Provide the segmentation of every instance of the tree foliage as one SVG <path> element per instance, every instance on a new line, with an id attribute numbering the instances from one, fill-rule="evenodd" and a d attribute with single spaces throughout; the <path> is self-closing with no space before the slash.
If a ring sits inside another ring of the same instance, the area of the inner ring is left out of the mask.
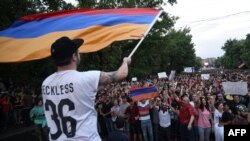
<path id="1" fill-rule="evenodd" d="M 171 70 L 175 70 L 178 72 L 182 71 L 184 67 L 191 66 L 199 67 L 200 58 L 196 58 L 192 37 L 189 29 L 174 30 L 173 27 L 177 18 L 169 16 L 166 12 L 161 15 L 162 21 L 156 23 L 132 58 L 132 63 L 130 69 L 130 76 L 144 77 L 162 71 L 170 72 Z M 62 0 L 6 0 L 2 0 L 0 12 L 0 19 L 1 21 L 0 28 L 3 29 L 10 25 L 14 20 L 22 16 L 37 13 L 70 9 L 77 8 L 95 8 L 99 9 L 112 8 L 143 7 L 158 8 L 163 1 L 161 0 L 78 0 L 78 7 L 66 3 Z M 81 62 L 79 70 L 95 70 L 112 71 L 117 69 L 121 64 L 123 57 L 128 56 L 138 42 L 134 40 L 115 42 L 108 47 L 100 51 L 81 55 Z M 27 62 L 16 64 L 17 63 L 5 64 L 0 64 L 0 69 L 1 77 L 5 79 L 9 78 L 14 81 L 20 83 L 27 82 L 39 86 L 43 79 L 56 70 L 56 69 L 51 58 Z M 167 0 L 172 5 L 177 2 L 175 0 Z M 12 8 L 6 8 L 7 5 Z"/>
<path id="2" fill-rule="evenodd" d="M 239 60 L 242 59 L 245 63 L 247 68 L 248 67 L 250 66 L 250 34 L 248 34 L 245 39 L 240 40 L 232 39 L 227 40 L 222 48 L 225 52 L 223 56 L 222 57 L 218 57 L 215 62 L 216 67 L 223 67 L 227 69 L 234 69 L 238 68 L 239 64 Z"/>

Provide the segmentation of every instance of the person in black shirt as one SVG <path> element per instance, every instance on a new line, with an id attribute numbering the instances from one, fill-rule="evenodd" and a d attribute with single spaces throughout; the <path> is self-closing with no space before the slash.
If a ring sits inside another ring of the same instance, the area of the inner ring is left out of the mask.
<path id="1" fill-rule="evenodd" d="M 105 119 L 105 123 L 108 133 L 108 134 L 114 130 L 112 127 L 114 126 L 112 126 L 113 122 L 112 124 L 111 113 L 111 109 L 113 106 L 112 102 L 111 101 L 110 97 L 106 96 L 105 100 L 102 106 L 101 113 L 101 114 L 104 118 Z"/>
<path id="2" fill-rule="evenodd" d="M 100 127 L 99 133 L 101 137 L 103 137 L 107 135 L 107 131 L 105 123 L 105 120 L 102 114 L 101 113 L 104 102 L 104 97 L 107 97 L 105 96 L 101 95 L 98 97 L 98 101 L 96 103 L 95 107 L 98 114 L 98 120 Z"/>
<path id="3" fill-rule="evenodd" d="M 116 120 L 116 127 L 117 129 L 109 134 L 108 138 L 107 136 L 107 141 L 130 141 L 127 135 L 124 131 L 125 119 L 121 117 L 118 117 Z"/>

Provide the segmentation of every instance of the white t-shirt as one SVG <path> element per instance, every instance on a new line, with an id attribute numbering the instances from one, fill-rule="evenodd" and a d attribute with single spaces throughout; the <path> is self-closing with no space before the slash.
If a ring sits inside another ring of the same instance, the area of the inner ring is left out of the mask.
<path id="1" fill-rule="evenodd" d="M 222 113 L 221 113 L 216 109 L 215 108 L 214 117 L 214 124 L 219 124 L 220 118 L 222 117 Z"/>
<path id="2" fill-rule="evenodd" d="M 49 138 L 51 140 L 66 141 L 101 141 L 97 129 L 97 114 L 94 107 L 95 101 L 100 75 L 100 71 L 79 72 L 75 70 L 66 70 L 68 71 L 57 72 L 51 75 L 45 79 L 42 85 L 42 91 L 43 99 L 45 110 L 45 114 L 49 129 L 50 133 Z"/>
<path id="3" fill-rule="evenodd" d="M 191 101 L 189 102 L 192 107 L 195 108 L 195 105 L 193 101 Z"/>
<path id="4" fill-rule="evenodd" d="M 159 113 L 159 123 L 161 127 L 165 128 L 170 126 L 171 124 L 171 116 L 169 112 L 170 111 L 167 111 L 163 112 L 163 110 L 160 110 Z"/>
<path id="5" fill-rule="evenodd" d="M 214 116 L 214 124 L 215 138 L 216 141 L 224 141 L 224 126 L 219 126 L 219 121 L 222 116 L 222 112 L 221 114 L 217 109 L 215 109 Z"/>
<path id="6" fill-rule="evenodd" d="M 112 116 L 112 121 L 115 122 L 117 118 L 117 117 L 120 113 L 120 107 L 118 105 L 117 107 L 114 106 L 111 108 L 111 112 L 115 113 L 114 114 L 114 116 Z"/>

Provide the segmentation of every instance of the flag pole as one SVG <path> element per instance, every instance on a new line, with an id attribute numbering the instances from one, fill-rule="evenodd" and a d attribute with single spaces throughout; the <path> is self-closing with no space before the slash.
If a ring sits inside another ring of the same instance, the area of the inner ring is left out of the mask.
<path id="1" fill-rule="evenodd" d="M 132 56 L 138 48 L 149 32 L 156 22 L 158 18 L 159 18 L 163 11 L 164 10 L 160 10 L 160 11 L 157 15 L 153 21 L 150 25 L 149 27 L 143 36 L 132 51 L 128 57 L 129 58 L 133 57 Z"/>

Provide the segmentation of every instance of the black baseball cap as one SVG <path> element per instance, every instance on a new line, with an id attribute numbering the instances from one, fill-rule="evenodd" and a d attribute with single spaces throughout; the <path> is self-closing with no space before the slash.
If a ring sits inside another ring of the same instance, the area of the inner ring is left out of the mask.
<path id="1" fill-rule="evenodd" d="M 58 39 L 52 44 L 51 49 L 51 55 L 53 59 L 58 60 L 64 59 L 71 56 L 72 54 L 76 52 L 79 47 L 84 43 L 84 40 L 82 39 L 72 39 L 72 41 L 69 37 L 63 36 L 65 37 L 62 37 Z"/>

